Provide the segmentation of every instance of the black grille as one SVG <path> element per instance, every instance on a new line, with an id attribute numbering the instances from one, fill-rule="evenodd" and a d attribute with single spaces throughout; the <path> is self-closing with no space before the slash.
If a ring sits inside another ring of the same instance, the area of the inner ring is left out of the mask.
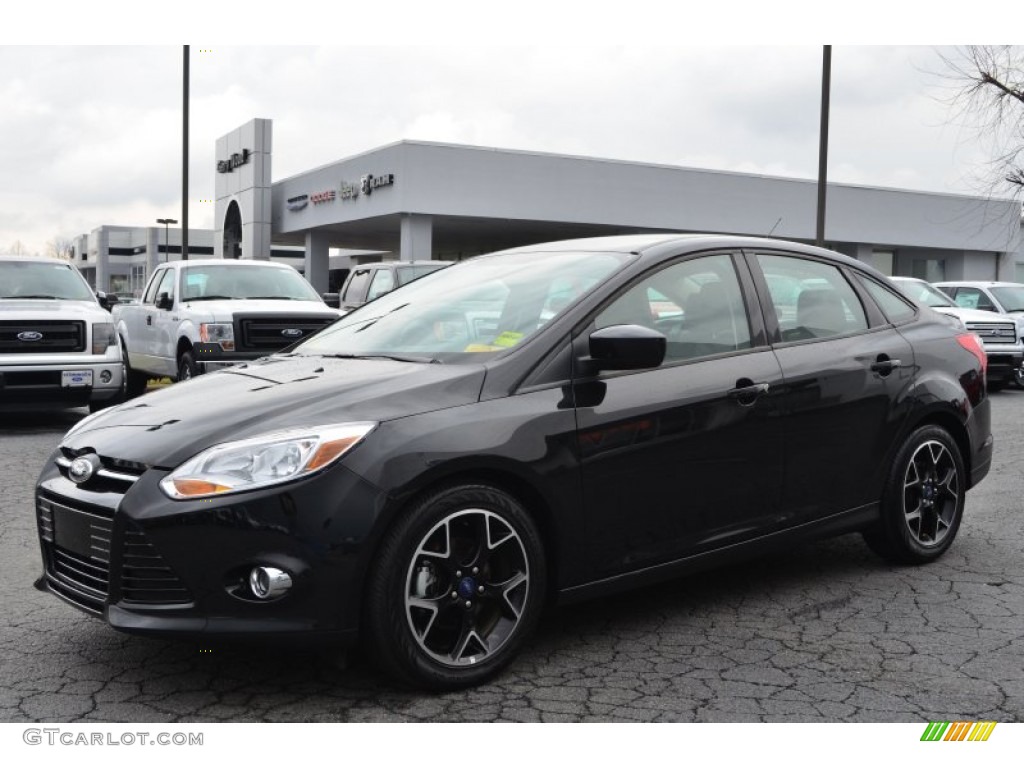
<path id="1" fill-rule="evenodd" d="M 154 604 L 175 604 L 191 602 L 191 595 L 188 589 L 142 532 L 138 530 L 126 529 L 121 564 L 121 598 L 127 602 Z"/>
<path id="2" fill-rule="evenodd" d="M 22 321 L 0 320 L 0 353 L 12 354 L 27 353 L 78 352 L 84 351 L 86 342 L 85 325 L 82 321 L 39 320 Z"/>
<path id="3" fill-rule="evenodd" d="M 237 351 L 251 351 L 270 352 L 279 350 L 296 342 L 308 338 L 335 320 L 337 317 L 300 317 L 242 317 L 237 320 L 236 347 Z"/>
<path id="4" fill-rule="evenodd" d="M 110 554 L 113 524 L 112 511 L 92 507 L 85 509 L 73 503 L 39 495 L 37 499 L 37 518 L 46 561 L 47 579 L 53 590 L 70 601 L 93 613 L 100 613 L 109 593 Z"/>

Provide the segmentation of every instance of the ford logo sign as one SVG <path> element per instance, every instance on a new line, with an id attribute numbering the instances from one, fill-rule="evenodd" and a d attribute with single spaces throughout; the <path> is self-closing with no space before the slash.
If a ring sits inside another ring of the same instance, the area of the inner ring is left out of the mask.
<path id="1" fill-rule="evenodd" d="M 21 341 L 26 342 L 33 342 L 43 340 L 43 333 L 36 331 L 24 331 L 17 334 L 17 338 Z"/>
<path id="2" fill-rule="evenodd" d="M 282 330 L 282 335 L 288 338 L 297 338 L 302 336 L 304 332 L 300 329 L 292 328 Z"/>

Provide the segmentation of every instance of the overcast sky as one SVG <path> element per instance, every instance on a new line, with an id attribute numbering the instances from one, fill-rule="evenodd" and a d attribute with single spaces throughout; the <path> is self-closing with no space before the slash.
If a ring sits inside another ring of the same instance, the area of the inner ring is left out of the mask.
<path id="1" fill-rule="evenodd" d="M 668 46 L 468 46 L 448 43 L 434 46 L 300 47 L 191 46 L 190 224 L 199 228 L 212 226 L 215 139 L 256 116 L 274 121 L 273 179 L 279 179 L 401 139 L 418 139 L 807 178 L 817 175 L 821 46 L 732 47 Z M 19 240 L 30 252 L 45 252 L 48 240 L 82 234 L 104 224 L 146 226 L 159 217 L 180 218 L 181 45 L 136 47 L 0 47 L 0 252 Z M 970 133 L 957 128 L 944 101 L 936 47 L 836 46 L 833 50 L 829 181 L 957 193 L 979 192 L 974 176 L 984 157 Z"/>

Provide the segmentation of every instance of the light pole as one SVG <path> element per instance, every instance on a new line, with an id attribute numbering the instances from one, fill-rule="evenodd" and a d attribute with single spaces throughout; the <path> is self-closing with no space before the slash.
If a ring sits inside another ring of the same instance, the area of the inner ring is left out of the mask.
<path id="1" fill-rule="evenodd" d="M 165 225 L 165 247 L 164 262 L 168 261 L 169 247 L 169 233 L 168 226 L 172 224 L 177 224 L 179 221 L 169 218 L 158 218 L 156 223 Z"/>

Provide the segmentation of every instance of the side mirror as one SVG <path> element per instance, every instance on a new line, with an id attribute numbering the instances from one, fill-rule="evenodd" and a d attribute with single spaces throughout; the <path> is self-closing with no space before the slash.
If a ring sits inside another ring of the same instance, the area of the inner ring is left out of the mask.
<path id="1" fill-rule="evenodd" d="M 340 293 L 323 293 L 321 296 L 323 300 L 329 307 L 336 308 L 340 308 Z"/>
<path id="2" fill-rule="evenodd" d="M 156 308 L 163 310 L 171 310 L 173 307 L 173 300 L 168 293 L 164 292 L 159 294 L 156 303 Z"/>
<path id="3" fill-rule="evenodd" d="M 617 325 L 603 328 L 592 333 L 589 338 L 590 361 L 600 370 L 638 370 L 658 367 L 664 360 L 667 344 L 666 336 L 656 331 L 639 325 Z"/>
<path id="4" fill-rule="evenodd" d="M 118 297 L 114 294 L 98 291 L 96 294 L 100 306 L 108 311 L 112 309 L 113 305 L 118 304 Z"/>

